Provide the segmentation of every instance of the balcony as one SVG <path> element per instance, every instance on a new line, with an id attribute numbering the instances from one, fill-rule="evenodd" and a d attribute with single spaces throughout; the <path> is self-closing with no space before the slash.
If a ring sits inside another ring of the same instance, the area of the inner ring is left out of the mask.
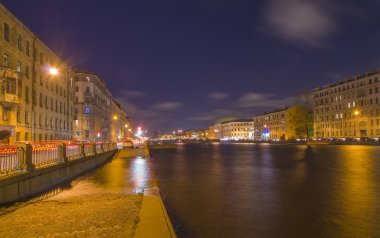
<path id="1" fill-rule="evenodd" d="M 20 103 L 18 92 L 19 85 L 18 82 L 18 74 L 16 71 L 6 68 L 1 67 L 0 70 L 0 86 L 1 90 L 0 97 L 0 103 L 4 106 L 11 106 L 11 105 L 16 103 Z"/>

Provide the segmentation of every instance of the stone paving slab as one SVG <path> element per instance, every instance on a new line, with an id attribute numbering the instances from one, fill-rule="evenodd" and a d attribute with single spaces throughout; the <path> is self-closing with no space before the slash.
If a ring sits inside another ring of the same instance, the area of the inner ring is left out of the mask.
<path id="1" fill-rule="evenodd" d="M 152 194 L 144 195 L 141 208 L 139 216 L 140 221 L 139 222 L 136 229 L 135 238 L 175 238 L 176 236 L 169 218 L 161 198 L 159 194 Z"/>

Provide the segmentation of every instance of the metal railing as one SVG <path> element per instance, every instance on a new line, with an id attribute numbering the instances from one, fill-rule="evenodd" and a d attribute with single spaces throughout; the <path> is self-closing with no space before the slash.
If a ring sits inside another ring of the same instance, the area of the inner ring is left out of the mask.
<path id="1" fill-rule="evenodd" d="M 61 162 L 58 155 L 58 144 L 33 144 L 32 147 L 32 164 L 36 166 L 36 167 L 48 164 L 54 163 Z"/>
<path id="2" fill-rule="evenodd" d="M 84 150 L 85 156 L 94 155 L 95 153 L 93 144 L 84 144 Z"/>
<path id="3" fill-rule="evenodd" d="M 21 156 L 19 156 L 19 148 L 16 146 L 11 146 L 5 145 L 7 146 L 0 146 L 0 174 L 5 174 L 11 172 L 17 171 L 22 169 L 23 162 Z"/>
<path id="4" fill-rule="evenodd" d="M 66 145 L 66 156 L 70 161 L 70 159 L 74 159 L 80 157 L 81 155 L 81 145 L 79 144 L 70 144 Z"/>
<path id="5" fill-rule="evenodd" d="M 72 159 L 78 159 L 84 157 L 102 153 L 116 149 L 116 143 L 100 143 L 96 144 L 92 143 L 80 144 L 66 144 L 50 142 L 46 143 L 36 143 L 30 144 L 26 143 L 11 145 L 0 145 L 0 175 L 7 174 L 12 172 L 27 171 L 31 171 L 40 166 L 51 165 L 58 163 L 63 163 Z"/>
<path id="6" fill-rule="evenodd" d="M 103 145 L 103 150 L 105 151 L 109 151 L 109 146 L 108 145 L 110 144 L 106 143 L 104 144 Z"/>
<path id="7" fill-rule="evenodd" d="M 103 153 L 103 148 L 102 144 L 98 143 L 97 145 L 96 143 L 96 152 L 97 154 L 102 153 Z"/>

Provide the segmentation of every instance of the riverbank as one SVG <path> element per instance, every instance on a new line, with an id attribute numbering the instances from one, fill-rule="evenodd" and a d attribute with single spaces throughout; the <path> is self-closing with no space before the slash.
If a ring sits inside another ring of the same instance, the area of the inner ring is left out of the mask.
<path id="1" fill-rule="evenodd" d="M 106 165 L 76 180 L 72 181 L 68 187 L 45 196 L 45 198 L 36 199 L 14 205 L 0 210 L 0 237 L 176 237 L 161 199 L 148 157 L 149 153 L 146 147 L 134 150 L 122 150 Z"/>

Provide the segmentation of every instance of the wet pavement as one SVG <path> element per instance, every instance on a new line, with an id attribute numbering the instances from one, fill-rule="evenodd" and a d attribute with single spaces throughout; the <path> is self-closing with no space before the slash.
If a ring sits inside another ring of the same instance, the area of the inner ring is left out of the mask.
<path id="1" fill-rule="evenodd" d="M 144 158 L 146 153 L 142 150 L 121 150 L 116 157 L 94 171 L 71 182 L 69 186 L 53 190 L 43 196 L 47 198 L 29 201 L 1 210 L 0 223 L 0 237 L 133 237 L 137 226 L 139 213 L 143 197 L 141 192 L 153 185 L 151 165 L 148 158 Z"/>

